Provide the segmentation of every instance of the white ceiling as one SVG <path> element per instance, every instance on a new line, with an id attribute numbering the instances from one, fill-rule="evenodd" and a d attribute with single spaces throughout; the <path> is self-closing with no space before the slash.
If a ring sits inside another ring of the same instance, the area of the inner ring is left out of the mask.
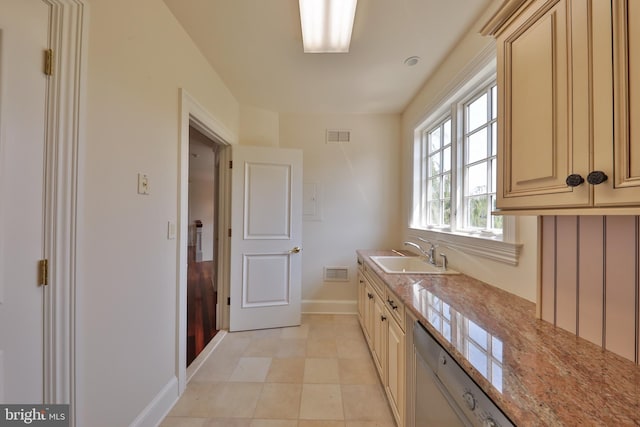
<path id="1" fill-rule="evenodd" d="M 490 4 L 492 0 L 359 0 L 357 8 L 350 52 L 345 54 L 303 54 L 298 0 L 163 0 L 167 5 L 241 104 L 279 112 L 336 113 L 392 113 L 401 112 L 448 52 L 471 26 L 478 28 L 477 18 Z M 413 67 L 404 66 L 404 59 L 418 55 L 422 60 Z"/>

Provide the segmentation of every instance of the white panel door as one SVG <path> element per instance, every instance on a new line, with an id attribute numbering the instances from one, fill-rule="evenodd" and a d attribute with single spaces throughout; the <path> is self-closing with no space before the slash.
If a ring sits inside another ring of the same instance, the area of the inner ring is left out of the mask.
<path id="1" fill-rule="evenodd" d="M 301 237 L 302 201 L 302 154 L 301 150 L 243 146 L 233 146 L 232 151 L 233 164 L 232 177 L 232 220 L 230 288 L 230 331 L 237 331 L 299 325 L 301 320 L 301 255 L 302 241 Z"/>
<path id="2" fill-rule="evenodd" d="M 0 0 L 0 403 L 43 403 L 43 290 L 37 283 L 37 262 L 44 254 L 43 228 L 45 128 L 45 99 L 47 79 L 43 72 L 43 53 L 48 46 L 49 7 L 42 0 Z"/>

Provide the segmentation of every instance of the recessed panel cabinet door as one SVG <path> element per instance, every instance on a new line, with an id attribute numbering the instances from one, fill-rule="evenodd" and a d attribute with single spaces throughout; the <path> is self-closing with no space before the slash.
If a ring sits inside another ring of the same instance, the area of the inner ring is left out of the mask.
<path id="1" fill-rule="evenodd" d="M 386 333 L 388 320 L 386 315 L 384 303 L 378 295 L 374 293 L 372 319 L 373 327 L 371 332 L 373 344 L 372 353 L 375 364 L 383 383 L 386 381 L 386 344 L 385 340 L 387 335 Z"/>
<path id="2" fill-rule="evenodd" d="M 609 181 L 595 187 L 595 206 L 622 205 L 640 205 L 640 13 L 640 2 L 633 0 L 614 0 L 603 5 L 595 2 L 594 7 L 603 9 L 594 11 L 594 19 L 601 20 L 593 25 L 597 28 L 603 28 L 610 32 L 594 39 L 601 42 L 594 44 L 595 64 L 605 63 L 607 55 L 613 56 L 613 130 L 607 121 L 611 116 L 611 110 L 606 110 L 607 105 L 595 105 L 597 129 L 602 129 L 595 139 L 595 156 L 594 163 L 609 176 Z M 601 81 L 610 81 L 604 69 Z M 611 131 L 613 135 L 613 156 L 610 148 Z M 601 88 L 604 97 L 611 86 Z"/>
<path id="3" fill-rule="evenodd" d="M 398 425 L 404 425 L 404 417 L 405 413 L 404 408 L 405 369 L 405 334 L 399 326 L 393 319 L 389 319 L 388 324 L 387 358 L 388 368 L 387 382 L 386 389 L 391 401 L 391 408 Z"/>
<path id="4" fill-rule="evenodd" d="M 566 183 L 567 175 L 578 173 L 586 177 L 589 165 L 589 135 L 574 135 L 574 128 L 579 129 L 588 118 L 588 111 L 574 106 L 572 97 L 575 90 L 579 96 L 585 96 L 588 89 L 588 75 L 574 77 L 574 73 L 586 73 L 588 56 L 579 54 L 587 50 L 585 34 L 572 34 L 572 16 L 584 10 L 584 2 L 562 0 L 554 3 L 540 0 L 532 3 L 498 34 L 498 86 L 500 90 L 499 114 L 500 122 L 498 157 L 502 168 L 498 184 L 497 208 L 584 206 L 590 203 L 589 186 L 568 187 Z"/>

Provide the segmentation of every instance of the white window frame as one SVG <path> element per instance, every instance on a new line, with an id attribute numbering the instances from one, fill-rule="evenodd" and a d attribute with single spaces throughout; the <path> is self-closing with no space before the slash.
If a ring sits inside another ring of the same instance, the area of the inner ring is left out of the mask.
<path id="1" fill-rule="evenodd" d="M 503 216 L 503 231 L 501 235 L 466 231 L 461 228 L 462 214 L 462 195 L 459 189 L 458 180 L 462 178 L 463 158 L 458 153 L 464 141 L 460 137 L 463 123 L 459 123 L 458 116 L 465 104 L 495 80 L 495 50 L 488 50 L 481 54 L 478 61 L 468 67 L 459 78 L 449 84 L 431 107 L 427 109 L 428 112 L 414 129 L 414 143 L 411 151 L 413 169 L 411 174 L 412 192 L 413 197 L 409 201 L 409 238 L 423 237 L 431 241 L 436 241 L 443 245 L 461 250 L 471 255 L 482 257 L 510 265 L 517 265 L 522 247 L 517 241 L 516 219 L 512 216 Z M 415 157 L 415 147 L 421 141 L 424 131 L 445 119 L 449 115 L 451 116 L 452 124 L 452 157 L 456 163 L 451 167 L 457 169 L 452 176 L 452 227 L 424 227 L 414 221 L 420 200 L 416 196 L 422 192 L 416 174 L 421 171 L 420 159 Z"/>
<path id="2" fill-rule="evenodd" d="M 419 176 L 413 175 L 414 195 L 414 200 L 418 199 L 420 201 L 414 203 L 414 216 L 428 217 L 429 213 L 428 200 L 428 191 L 430 177 L 428 173 L 429 151 L 428 134 L 439 127 L 441 128 L 447 121 L 451 121 L 450 128 L 452 134 L 450 144 L 451 152 L 450 156 L 453 161 L 454 157 L 456 141 L 453 137 L 455 123 L 452 119 L 452 114 L 448 113 L 441 115 L 428 126 L 422 127 L 419 137 L 419 142 L 414 143 L 414 170 L 420 170 Z M 455 201 L 454 180 L 456 164 L 452 162 L 449 172 L 451 176 L 451 213 L 452 217 L 456 206 Z M 430 225 L 426 228 L 445 231 L 451 231 L 451 227 L 444 225 Z M 421 213 L 415 213 L 418 209 Z M 439 173 L 441 177 L 445 174 Z"/>
<path id="3" fill-rule="evenodd" d="M 464 110 L 469 103 L 488 92 L 490 88 L 496 84 L 496 76 L 493 74 L 486 79 L 479 81 L 475 89 L 464 94 L 462 99 L 458 100 L 456 104 L 456 118 L 460 118 L 456 134 L 459 138 L 457 141 L 457 165 L 456 176 L 464 180 L 456 189 L 456 210 L 459 214 L 455 216 L 455 230 L 473 235 L 478 234 L 487 237 L 502 240 L 502 233 L 494 233 L 488 229 L 484 230 L 473 230 L 465 227 L 465 217 L 468 213 L 465 209 L 465 191 L 463 188 L 466 182 L 465 169 L 466 166 L 465 161 L 466 151 L 464 146 L 465 144 L 466 131 L 464 122 L 465 116 Z"/>

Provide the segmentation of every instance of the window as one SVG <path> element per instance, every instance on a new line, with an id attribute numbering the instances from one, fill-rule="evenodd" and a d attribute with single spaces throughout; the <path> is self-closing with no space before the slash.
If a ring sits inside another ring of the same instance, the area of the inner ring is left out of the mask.
<path id="1" fill-rule="evenodd" d="M 502 218 L 498 216 L 492 216 L 491 211 L 496 209 L 496 166 L 497 138 L 497 87 L 494 83 L 478 96 L 464 104 L 463 110 L 464 120 L 463 134 L 464 142 L 464 182 L 463 199 L 464 211 L 463 230 L 470 230 L 487 231 L 493 234 L 500 234 L 502 227 Z"/>
<path id="2" fill-rule="evenodd" d="M 435 116 L 417 129 L 414 150 L 414 190 L 412 228 L 482 235 L 488 237 L 502 237 L 503 217 L 490 215 L 496 206 L 497 96 L 497 89 L 494 78 L 447 101 Z"/>
<path id="3" fill-rule="evenodd" d="M 423 164 L 419 165 L 422 172 L 418 184 L 418 188 L 422 187 L 424 194 L 422 198 L 422 202 L 417 205 L 421 211 L 419 215 L 426 219 L 426 223 L 435 227 L 448 227 L 451 221 L 451 154 L 452 149 L 451 136 L 451 118 L 447 117 L 424 133 L 425 142 L 415 145 L 418 152 L 418 157 Z"/>

